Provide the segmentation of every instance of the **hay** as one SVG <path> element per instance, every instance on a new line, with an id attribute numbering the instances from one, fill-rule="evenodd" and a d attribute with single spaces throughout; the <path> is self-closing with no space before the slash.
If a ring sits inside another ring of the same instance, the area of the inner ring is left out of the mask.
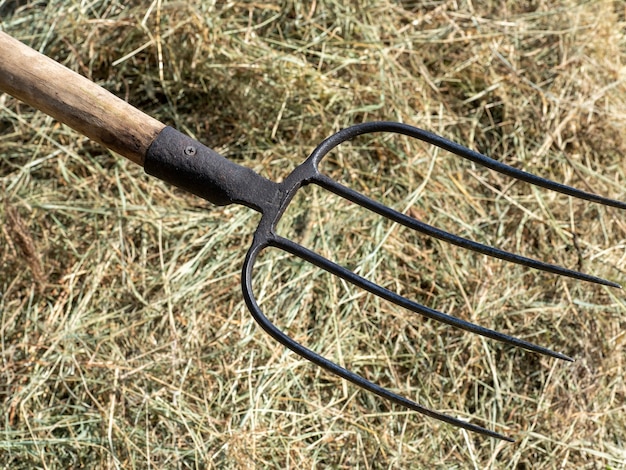
<path id="1" fill-rule="evenodd" d="M 453 468 L 624 468 L 626 449 L 624 293 L 524 269 L 411 234 L 318 190 L 303 191 L 281 227 L 284 233 L 388 287 L 427 305 L 572 355 L 577 361 L 569 365 L 503 346 L 414 316 L 272 250 L 262 255 L 255 291 L 268 315 L 296 339 L 370 379 L 432 407 L 512 435 L 519 441 L 512 445 L 481 438 L 388 404 L 314 367 L 278 345 L 255 325 L 240 298 L 239 269 L 259 216 L 239 207 L 217 208 L 148 177 L 136 167 L 8 96 L 0 96 L 0 215 L 1 405 L 0 466 L 8 468 L 254 468 L 412 468 L 441 466 Z M 426 128 L 511 164 L 561 182 L 623 200 L 625 183 L 624 7 L 619 2 L 424 2 L 314 2 L 92 1 L 0 2 L 0 28 L 110 89 L 139 108 L 272 179 L 281 180 L 326 135 L 362 120 L 399 120 Z M 623 213 L 530 187 L 404 138 L 362 138 L 336 151 L 324 169 L 354 187 L 441 228 L 481 242 L 623 282 L 626 230 Z"/>

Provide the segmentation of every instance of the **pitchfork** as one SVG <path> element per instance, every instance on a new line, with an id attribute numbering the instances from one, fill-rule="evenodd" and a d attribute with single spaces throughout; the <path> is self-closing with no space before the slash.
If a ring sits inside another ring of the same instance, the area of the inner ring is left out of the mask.
<path id="1" fill-rule="evenodd" d="M 0 32 L 0 89 L 46 113 L 143 167 L 147 173 L 186 190 L 218 205 L 241 204 L 260 212 L 262 216 L 245 259 L 242 272 L 242 288 L 245 301 L 253 316 L 263 329 L 278 341 L 304 358 L 365 389 L 400 405 L 444 422 L 491 437 L 513 441 L 504 435 L 430 409 L 375 384 L 312 351 L 289 337 L 268 320 L 255 299 L 253 284 L 255 260 L 266 247 L 275 247 L 311 263 L 353 284 L 404 308 L 455 327 L 534 352 L 569 361 L 570 357 L 543 347 L 462 320 L 419 304 L 378 285 L 300 245 L 276 234 L 277 224 L 298 190 L 305 185 L 315 184 L 395 222 L 420 232 L 474 251 L 526 266 L 556 274 L 613 287 L 621 287 L 617 283 L 525 257 L 468 240 L 435 228 L 377 202 L 341 184 L 320 172 L 319 165 L 325 155 L 340 144 L 363 134 L 386 132 L 401 134 L 424 141 L 508 176 L 539 186 L 593 202 L 625 209 L 625 203 L 578 190 L 511 167 L 431 133 L 405 124 L 390 122 L 374 122 L 359 124 L 336 133 L 322 142 L 309 157 L 280 183 L 273 182 L 240 165 L 233 163 L 202 144 L 146 115 L 92 82 L 35 51 L 4 33 Z"/>

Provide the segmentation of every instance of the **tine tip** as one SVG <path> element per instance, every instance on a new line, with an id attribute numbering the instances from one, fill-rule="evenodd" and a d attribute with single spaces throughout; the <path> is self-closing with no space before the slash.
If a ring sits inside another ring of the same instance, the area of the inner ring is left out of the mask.
<path id="1" fill-rule="evenodd" d="M 610 287 L 616 288 L 618 289 L 622 289 L 622 285 L 618 283 L 610 281 L 605 281 L 604 284 Z"/>
<path id="2" fill-rule="evenodd" d="M 471 430 L 476 431 L 480 434 L 493 438 L 505 441 L 511 443 L 516 443 L 515 439 L 499 433 L 495 431 L 489 430 L 485 428 L 479 427 L 476 428 Z"/>
<path id="3" fill-rule="evenodd" d="M 547 349 L 543 350 L 543 347 L 542 350 L 535 350 L 535 352 L 556 358 L 557 359 L 563 360 L 569 362 L 574 362 L 575 360 L 571 357 L 564 354 Z"/>
<path id="4" fill-rule="evenodd" d="M 574 276 L 569 276 L 571 277 L 605 286 L 621 289 L 622 287 L 620 284 L 606 279 L 573 271 Z M 567 276 L 569 274 L 563 274 Z"/>

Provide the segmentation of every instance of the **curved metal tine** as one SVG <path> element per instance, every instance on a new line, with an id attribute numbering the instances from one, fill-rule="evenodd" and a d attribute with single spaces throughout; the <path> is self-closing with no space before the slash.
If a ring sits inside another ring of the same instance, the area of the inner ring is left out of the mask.
<path id="1" fill-rule="evenodd" d="M 277 341 L 305 359 L 354 384 L 383 398 L 409 409 L 438 420 L 485 436 L 515 443 L 513 439 L 496 432 L 430 409 L 369 381 L 361 376 L 346 369 L 307 348 L 291 338 L 275 326 L 265 315 L 256 302 L 252 287 L 252 274 L 254 263 L 259 253 L 267 246 L 275 246 L 274 239 L 266 242 L 259 242 L 255 241 L 247 254 L 244 263 L 242 277 L 242 286 L 244 298 L 248 308 L 255 319 L 264 330 Z"/>
<path id="2" fill-rule="evenodd" d="M 371 293 L 397 305 L 424 316 L 460 329 L 534 352 L 564 360 L 573 361 L 570 357 L 541 346 L 474 324 L 422 305 L 370 281 L 308 249 L 292 241 L 276 235 L 269 243 L 273 246 L 281 249 L 315 265 Z"/>
<path id="3" fill-rule="evenodd" d="M 583 191 L 512 167 L 463 146 L 438 135 L 410 125 L 396 122 L 379 121 L 358 124 L 342 130 L 324 140 L 314 151 L 310 157 L 314 165 L 318 165 L 322 158 L 331 150 L 346 141 L 365 134 L 387 132 L 405 135 L 431 144 L 505 175 L 538 186 L 577 198 L 626 210 L 626 202 L 619 201 Z"/>
<path id="4" fill-rule="evenodd" d="M 473 251 L 521 265 L 556 274 L 612 287 L 621 288 L 620 284 L 597 277 L 559 266 L 519 255 L 487 245 L 476 242 L 450 233 L 427 224 L 393 209 L 367 197 L 360 193 L 344 186 L 323 174 L 318 174 L 315 179 L 314 183 L 336 194 L 402 225 L 427 235 Z"/>
<path id="5" fill-rule="evenodd" d="M 498 172 L 523 181 L 575 197 L 609 206 L 626 209 L 626 203 L 582 191 L 509 166 L 430 132 L 402 123 L 381 121 L 358 124 L 342 130 L 323 141 L 311 154 L 308 161 L 317 168 L 323 157 L 340 144 L 361 135 L 372 133 L 387 132 L 405 135 L 431 144 Z M 569 269 L 535 260 L 465 239 L 428 225 L 394 210 L 340 184 L 319 172 L 310 181 L 396 222 L 423 233 L 468 249 L 515 263 L 553 273 L 617 288 L 622 288 L 617 283 Z"/>

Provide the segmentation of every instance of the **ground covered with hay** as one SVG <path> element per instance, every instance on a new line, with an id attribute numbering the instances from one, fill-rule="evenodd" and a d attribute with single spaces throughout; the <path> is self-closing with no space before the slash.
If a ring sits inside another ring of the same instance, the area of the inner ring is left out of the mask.
<path id="1" fill-rule="evenodd" d="M 302 191 L 281 227 L 281 232 L 379 283 L 431 307 L 560 351 L 577 359 L 571 364 L 518 350 L 430 321 L 364 293 L 278 251 L 263 254 L 255 278 L 256 294 L 269 317 L 298 341 L 380 384 L 429 406 L 514 437 L 516 444 L 485 439 L 392 405 L 305 362 L 263 333 L 246 310 L 240 291 L 239 270 L 259 216 L 242 207 L 216 207 L 143 174 L 141 169 L 7 95 L 0 95 L 0 418 L 0 467 L 19 468 L 626 468 L 626 304 L 623 292 L 538 272 L 476 254 L 404 230 L 317 189 Z M 626 201 L 626 52 L 624 4 L 610 1 L 351 1 L 277 2 L 0 0 L 0 28 L 98 83 L 148 113 L 272 179 L 281 180 L 326 136 L 346 126 L 370 120 L 399 120 L 430 130 L 515 166 L 579 188 Z M 534 188 L 404 137 L 376 136 L 356 140 L 333 153 L 323 170 L 349 185 L 421 220 L 477 241 L 626 283 L 626 213 Z"/>

